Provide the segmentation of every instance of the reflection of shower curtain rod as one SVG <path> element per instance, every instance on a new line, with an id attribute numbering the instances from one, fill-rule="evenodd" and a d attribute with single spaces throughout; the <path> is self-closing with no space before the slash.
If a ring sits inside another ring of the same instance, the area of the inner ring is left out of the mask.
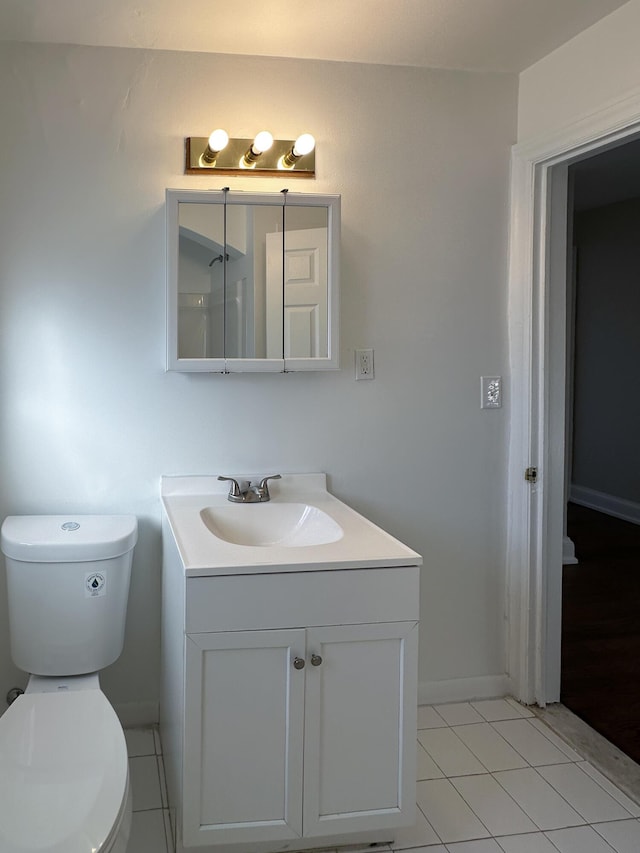
<path id="1" fill-rule="evenodd" d="M 229 255 L 228 253 L 224 256 L 220 254 L 212 259 L 208 266 L 211 267 L 214 263 L 218 261 L 221 262 L 224 260 L 229 260 Z"/>

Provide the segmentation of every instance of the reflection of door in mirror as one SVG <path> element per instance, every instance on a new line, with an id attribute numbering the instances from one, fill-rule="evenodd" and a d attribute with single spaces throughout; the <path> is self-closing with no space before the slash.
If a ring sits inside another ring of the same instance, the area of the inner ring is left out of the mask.
<path id="1" fill-rule="evenodd" d="M 224 356 L 229 359 L 242 358 L 265 358 L 265 329 L 264 324 L 265 302 L 265 244 L 266 234 L 274 231 L 279 232 L 280 253 L 282 250 L 283 205 L 249 205 L 230 203 L 226 205 L 227 239 L 225 338 Z M 238 238 L 239 233 L 242 237 L 241 244 Z M 282 358 L 282 348 L 278 358 Z"/>
<path id="2" fill-rule="evenodd" d="M 284 358 L 327 357 L 328 347 L 327 210 L 318 208 L 287 209 L 285 234 L 284 263 L 277 255 L 282 252 L 281 235 L 267 235 L 267 357 L 281 357 L 284 343 Z M 323 225 L 315 228 L 300 227 L 314 218 Z"/>

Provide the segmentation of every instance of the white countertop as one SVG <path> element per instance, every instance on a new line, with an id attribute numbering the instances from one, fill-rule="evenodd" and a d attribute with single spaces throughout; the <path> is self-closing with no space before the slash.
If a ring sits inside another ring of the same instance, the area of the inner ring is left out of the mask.
<path id="1" fill-rule="evenodd" d="M 232 506 L 227 500 L 229 483 L 218 481 L 216 476 L 163 476 L 161 484 L 162 503 L 187 576 L 205 576 L 361 568 L 371 568 L 422 565 L 421 556 L 330 494 L 326 488 L 326 474 L 309 474 L 283 474 L 281 480 L 270 481 L 271 502 L 302 502 L 319 508 L 336 521 L 344 532 L 339 540 L 325 544 L 297 547 L 236 545 L 219 538 L 207 528 L 199 513 L 207 507 Z M 238 475 L 237 479 L 259 480 L 260 476 Z M 235 504 L 239 513 L 246 509 L 242 504 Z M 254 511 L 259 511 L 259 505 L 252 504 Z"/>

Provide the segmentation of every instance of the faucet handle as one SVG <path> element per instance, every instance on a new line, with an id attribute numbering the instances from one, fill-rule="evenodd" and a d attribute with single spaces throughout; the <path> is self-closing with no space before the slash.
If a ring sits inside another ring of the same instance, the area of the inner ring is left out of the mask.
<path id="1" fill-rule="evenodd" d="M 240 498 L 242 494 L 241 486 L 237 480 L 231 477 L 219 475 L 217 479 L 220 481 L 229 481 L 231 484 L 229 491 L 228 498 Z"/>
<path id="2" fill-rule="evenodd" d="M 265 477 L 261 480 L 258 488 L 261 490 L 265 490 L 268 494 L 268 486 L 267 484 L 269 480 L 274 479 L 281 479 L 281 475 L 277 473 L 276 475 L 272 475 Z"/>
<path id="3" fill-rule="evenodd" d="M 261 480 L 257 490 L 261 500 L 266 501 L 270 500 L 270 495 L 268 485 L 268 481 L 272 479 L 281 479 L 281 474 L 276 474 L 265 477 Z"/>

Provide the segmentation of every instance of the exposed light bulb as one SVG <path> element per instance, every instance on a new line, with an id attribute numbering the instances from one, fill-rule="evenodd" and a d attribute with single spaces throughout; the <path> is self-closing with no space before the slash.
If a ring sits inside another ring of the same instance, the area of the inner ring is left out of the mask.
<path id="1" fill-rule="evenodd" d="M 261 131 L 256 136 L 251 147 L 255 154 L 259 155 L 269 150 L 273 144 L 273 137 L 271 133 L 267 131 Z"/>
<path id="2" fill-rule="evenodd" d="M 213 151 L 218 152 L 224 149 L 228 143 L 229 139 L 228 133 L 223 129 L 220 128 L 213 131 L 209 137 L 208 144 Z"/>
<path id="3" fill-rule="evenodd" d="M 229 140 L 229 136 L 225 130 L 218 128 L 212 132 L 209 137 L 207 146 L 200 158 L 201 165 L 209 166 L 214 163 L 219 152 L 225 148 Z"/>
<path id="4" fill-rule="evenodd" d="M 304 133 L 298 137 L 289 152 L 280 159 L 279 164 L 279 168 L 292 169 L 297 161 L 304 156 L 312 152 L 315 147 L 315 141 L 314 136 L 308 133 Z"/>
<path id="5" fill-rule="evenodd" d="M 262 154 L 270 149 L 273 144 L 273 136 L 267 131 L 261 131 L 256 136 L 254 140 L 240 162 L 240 168 L 253 168 L 255 163 Z"/>
<path id="6" fill-rule="evenodd" d="M 304 133 L 297 138 L 292 149 L 294 156 L 301 157 L 306 155 L 315 149 L 315 139 L 311 133 Z"/>

